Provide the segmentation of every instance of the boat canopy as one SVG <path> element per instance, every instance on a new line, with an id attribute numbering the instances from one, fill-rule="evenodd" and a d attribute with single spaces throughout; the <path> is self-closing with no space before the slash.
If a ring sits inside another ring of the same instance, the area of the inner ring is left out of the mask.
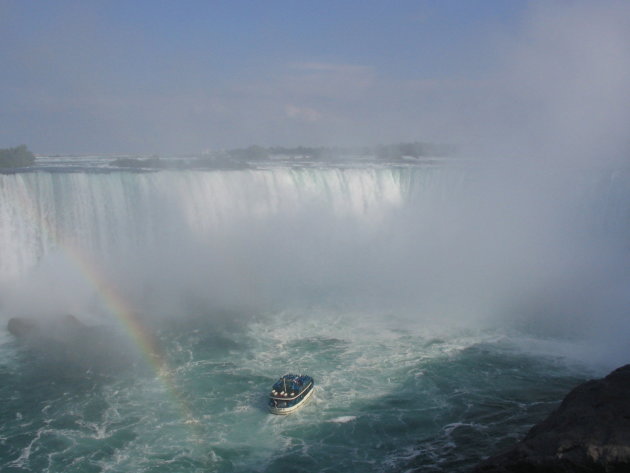
<path id="1" fill-rule="evenodd" d="M 288 374 L 283 376 L 273 385 L 270 396 L 272 399 L 285 400 L 290 400 L 298 396 L 312 384 L 314 379 L 307 375 Z"/>

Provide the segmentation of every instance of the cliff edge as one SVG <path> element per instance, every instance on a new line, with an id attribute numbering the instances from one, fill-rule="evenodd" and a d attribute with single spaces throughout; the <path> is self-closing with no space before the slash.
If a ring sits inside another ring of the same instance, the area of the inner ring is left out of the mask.
<path id="1" fill-rule="evenodd" d="M 547 419 L 533 427 L 522 441 L 512 448 L 482 462 L 474 469 L 472 473 L 525 473 L 604 472 L 609 473 L 630 472 L 630 364 L 615 370 L 603 379 L 588 381 L 576 387 L 566 396 L 561 404 Z"/>

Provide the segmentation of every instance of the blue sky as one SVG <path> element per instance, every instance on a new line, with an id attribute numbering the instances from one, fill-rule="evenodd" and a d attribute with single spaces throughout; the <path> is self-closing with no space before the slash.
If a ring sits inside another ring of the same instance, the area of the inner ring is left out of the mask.
<path id="1" fill-rule="evenodd" d="M 338 145 L 418 140 L 472 142 L 482 132 L 470 130 L 470 122 L 488 121 L 490 111 L 478 109 L 498 83 L 502 83 L 527 55 L 523 50 L 556 27 L 545 23 L 548 16 L 559 22 L 576 15 L 575 25 L 558 29 L 570 38 L 580 30 L 579 20 L 591 17 L 593 10 L 612 11 L 602 22 L 628 16 L 622 2 L 538 2 L 490 0 L 262 2 L 228 1 L 58 1 L 0 0 L 0 148 L 25 143 L 37 153 L 181 153 L 251 145 Z M 549 65 L 545 43 L 533 46 Z"/>

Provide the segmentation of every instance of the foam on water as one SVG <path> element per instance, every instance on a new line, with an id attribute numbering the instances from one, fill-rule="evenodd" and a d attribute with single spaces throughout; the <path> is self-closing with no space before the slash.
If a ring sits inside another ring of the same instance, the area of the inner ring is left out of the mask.
<path id="1" fill-rule="evenodd" d="M 25 418 L 4 418 L 0 433 L 3 438 L 5 466 L 19 467 L 27 471 L 90 471 L 97 466 L 107 471 L 137 471 L 157 468 L 161 471 L 284 471 L 290 467 L 323 471 L 336 465 L 347 471 L 398 471 L 413 465 L 437 471 L 448 466 L 450 472 L 471 464 L 489 449 L 517 437 L 537 415 L 550 409 L 570 385 L 581 379 L 559 359 L 517 353 L 511 340 L 493 333 L 464 331 L 437 338 L 418 329 L 371 325 L 359 314 L 321 311 L 301 314 L 283 312 L 261 315 L 242 327 L 218 335 L 195 323 L 174 331 L 162 340 L 174 365 L 176 382 L 186 397 L 196 420 L 193 425 L 183 417 L 156 378 L 131 370 L 108 380 L 90 381 L 81 389 L 60 377 L 54 382 L 64 386 L 58 391 L 42 388 L 27 401 L 14 395 L 14 406 Z M 300 370 L 314 376 L 317 387 L 312 401 L 291 417 L 273 416 L 266 412 L 266 393 L 280 373 Z M 4 399 L 9 389 L 20 389 L 18 381 L 2 386 Z M 231 340 L 218 350 L 211 342 L 221 339 Z M 307 316 L 316 314 L 321 323 L 317 324 Z M 43 409 L 33 408 L 43 402 Z"/>
<path id="2" fill-rule="evenodd" d="M 354 416 L 339 416 L 341 417 L 334 418 L 330 420 L 329 421 L 329 422 L 338 423 L 345 423 L 350 422 L 356 419 L 358 417 Z"/>
<path id="3" fill-rule="evenodd" d="M 628 222 L 627 175 L 620 172 L 572 176 L 539 174 L 521 181 L 489 179 L 487 169 L 456 166 L 399 168 L 275 168 L 228 172 L 86 173 L 42 172 L 0 176 L 0 305 L 2 318 L 25 315 L 43 318 L 71 312 L 93 327 L 96 343 L 88 351 L 104 351 L 97 366 L 75 356 L 80 344 L 53 340 L 45 348 L 22 344 L 0 329 L 0 470 L 5 471 L 128 472 L 283 471 L 465 471 L 482 457 L 510 444 L 550 411 L 573 385 L 606 369 L 627 355 L 625 277 Z M 105 278 L 116 282 L 123 299 L 155 337 L 163 359 L 158 373 L 134 352 L 133 342 L 104 308 L 102 296 L 73 264 L 68 241 L 89 254 Z M 288 372 L 309 373 L 317 385 L 312 400 L 292 416 L 269 415 L 265 398 L 275 379 Z M 112 346 L 123 355 L 117 365 L 108 362 Z"/>

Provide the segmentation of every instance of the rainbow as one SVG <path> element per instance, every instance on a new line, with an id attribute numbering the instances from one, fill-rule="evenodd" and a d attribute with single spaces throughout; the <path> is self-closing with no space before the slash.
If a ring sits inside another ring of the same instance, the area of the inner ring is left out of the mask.
<path id="1" fill-rule="evenodd" d="M 132 307 L 123 296 L 121 292 L 104 273 L 88 252 L 84 250 L 67 236 L 62 236 L 62 232 L 39 211 L 29 192 L 24 192 L 19 200 L 21 215 L 31 220 L 31 223 L 41 230 L 41 238 L 50 240 L 56 248 L 62 251 L 94 290 L 107 310 L 120 325 L 131 340 L 139 349 L 172 400 L 178 408 L 186 424 L 195 425 L 200 424 L 193 415 L 184 395 L 177 387 L 173 374 L 159 340 L 151 329 L 145 325 Z"/>

